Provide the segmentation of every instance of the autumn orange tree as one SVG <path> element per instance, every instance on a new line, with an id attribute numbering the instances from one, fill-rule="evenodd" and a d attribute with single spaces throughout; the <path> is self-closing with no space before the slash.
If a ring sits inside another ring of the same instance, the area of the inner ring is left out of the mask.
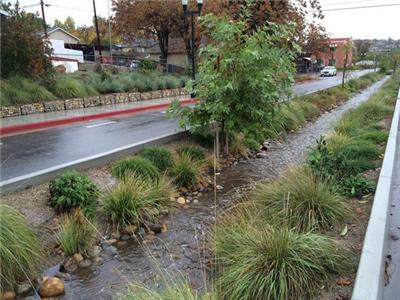
<path id="1" fill-rule="evenodd" d="M 172 34 L 177 32 L 177 24 L 182 20 L 182 6 L 179 0 L 164 1 L 140 0 L 113 0 L 112 5 L 113 5 L 115 29 L 123 36 L 124 40 L 129 41 L 140 38 L 155 38 L 158 42 L 161 53 L 161 62 L 166 63 L 168 56 L 168 52 L 169 38 Z"/>

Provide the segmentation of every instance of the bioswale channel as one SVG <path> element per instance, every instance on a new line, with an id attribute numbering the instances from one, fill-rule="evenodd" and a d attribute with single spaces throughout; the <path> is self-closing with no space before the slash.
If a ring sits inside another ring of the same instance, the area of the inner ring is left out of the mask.
<path id="1" fill-rule="evenodd" d="M 144 244 L 137 241 L 131 242 L 115 256 L 108 256 L 102 253 L 103 262 L 90 268 L 81 269 L 69 279 L 65 281 L 66 287 L 66 295 L 61 299 L 114 299 L 116 295 L 124 292 L 130 283 L 137 282 L 156 288 L 163 285 L 165 278 L 174 278 L 178 276 L 189 280 L 193 287 L 202 290 L 209 284 L 212 272 L 211 254 L 206 242 L 209 227 L 215 220 L 215 214 L 241 200 L 247 191 L 251 190 L 256 182 L 276 177 L 291 165 L 296 165 L 303 161 L 306 154 L 317 138 L 328 133 L 334 123 L 346 111 L 357 106 L 368 99 L 372 94 L 378 90 L 389 77 L 386 76 L 340 106 L 323 114 L 313 122 L 308 122 L 305 127 L 296 132 L 289 133 L 279 142 L 272 142 L 264 158 L 256 158 L 242 161 L 224 170 L 217 178 L 217 184 L 223 187 L 217 191 L 217 207 L 214 206 L 214 195 L 212 191 L 202 195 L 197 203 L 193 203 L 183 208 L 172 208 L 169 215 L 162 221 L 167 224 L 168 230 L 160 234 L 152 241 Z M 52 269 L 46 271 L 51 276 Z"/>

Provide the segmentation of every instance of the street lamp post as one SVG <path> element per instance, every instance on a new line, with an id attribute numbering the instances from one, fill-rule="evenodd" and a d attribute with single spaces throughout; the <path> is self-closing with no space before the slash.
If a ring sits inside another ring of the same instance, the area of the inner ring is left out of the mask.
<path id="1" fill-rule="evenodd" d="M 192 74 L 192 80 L 195 80 L 195 39 L 194 16 L 202 14 L 201 13 L 202 6 L 203 4 L 203 0 L 197 0 L 197 2 L 198 10 L 188 10 L 188 0 L 182 0 L 182 5 L 185 16 L 190 16 L 191 18 L 191 54 Z"/>

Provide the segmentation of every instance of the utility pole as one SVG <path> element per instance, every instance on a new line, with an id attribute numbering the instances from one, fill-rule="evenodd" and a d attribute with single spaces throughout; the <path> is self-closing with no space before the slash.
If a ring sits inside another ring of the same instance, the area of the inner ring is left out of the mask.
<path id="1" fill-rule="evenodd" d="M 40 0 L 41 9 L 42 15 L 43 24 L 45 37 L 47 38 L 48 37 L 47 32 L 47 27 L 45 19 L 44 6 L 43 0 Z"/>
<path id="2" fill-rule="evenodd" d="M 99 50 L 100 62 L 101 64 L 102 62 L 102 55 L 100 42 L 100 38 L 98 26 L 97 16 L 96 9 L 95 0 L 93 0 L 94 17 L 95 23 L 96 32 L 97 38 L 97 45 Z"/>

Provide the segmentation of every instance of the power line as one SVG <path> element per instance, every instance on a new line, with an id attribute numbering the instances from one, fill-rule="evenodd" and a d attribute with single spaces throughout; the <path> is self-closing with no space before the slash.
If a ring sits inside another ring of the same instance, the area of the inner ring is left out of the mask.
<path id="1" fill-rule="evenodd" d="M 389 4 L 381 4 L 366 6 L 345 7 L 340 8 L 322 9 L 321 10 L 322 12 L 333 11 L 353 10 L 359 9 L 372 8 L 388 7 L 395 6 L 400 6 L 400 3 L 393 3 Z M 317 11 L 311 11 L 311 13 L 314 12 L 319 12 Z"/>

